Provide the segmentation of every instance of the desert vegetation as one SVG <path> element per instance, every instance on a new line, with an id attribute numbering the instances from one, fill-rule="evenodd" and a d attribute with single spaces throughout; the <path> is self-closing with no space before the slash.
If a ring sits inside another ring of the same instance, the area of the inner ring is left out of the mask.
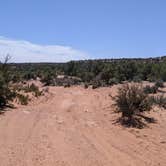
<path id="1" fill-rule="evenodd" d="M 10 100 L 11 102 L 15 96 L 15 92 L 10 88 L 10 76 L 8 67 L 7 63 L 10 58 L 11 57 L 7 56 L 6 57 L 3 63 L 0 63 L 0 108 L 3 108 L 10 105 L 8 105 Z"/>
<path id="2" fill-rule="evenodd" d="M 9 56 L 6 56 L 5 61 L 0 63 L 0 92 L 0 106 L 1 108 L 8 105 L 9 102 L 15 99 L 21 104 L 27 105 L 30 100 L 30 96 L 32 95 L 37 98 L 43 94 L 42 90 L 37 86 L 34 83 L 28 84 L 28 81 L 37 80 L 41 82 L 45 86 L 62 86 L 67 88 L 73 85 L 83 85 L 86 90 L 89 86 L 93 89 L 101 87 L 114 86 L 112 85 L 121 84 L 123 85 L 118 91 L 115 101 L 118 112 L 122 112 L 121 123 L 130 126 L 143 127 L 142 119 L 146 120 L 148 119 L 144 117 L 143 113 L 151 110 L 152 106 L 155 105 L 165 108 L 165 103 L 166 103 L 164 95 L 156 96 L 157 93 L 161 91 L 162 88 L 164 88 L 164 81 L 166 81 L 166 57 L 159 58 L 139 59 L 115 59 L 75 61 L 73 61 L 66 63 L 33 63 L 13 64 L 8 62 L 10 58 Z M 146 86 L 141 85 L 142 80 L 143 81 L 153 82 L 151 85 L 147 84 Z"/>
<path id="3" fill-rule="evenodd" d="M 166 97 L 163 95 L 159 95 L 155 96 L 151 96 L 149 97 L 149 101 L 154 105 L 156 105 L 162 108 L 166 109 Z"/>
<path id="4" fill-rule="evenodd" d="M 45 86 L 51 85 L 60 86 L 64 86 L 62 82 L 65 81 L 72 85 L 77 85 L 81 82 L 85 83 L 89 85 L 94 85 L 94 87 L 109 86 L 120 83 L 125 81 L 134 82 L 148 81 L 152 82 L 156 82 L 156 86 L 160 87 L 165 80 L 166 82 L 166 57 L 159 58 L 139 59 L 116 59 L 94 60 L 77 61 L 73 61 L 66 63 L 53 63 L 19 64 L 10 64 L 10 68 L 12 73 L 12 77 L 11 78 L 13 82 L 18 82 L 18 81 L 34 79 L 40 78 L 42 82 L 43 82 Z M 62 78 L 58 78 L 59 74 L 65 76 L 62 81 Z M 15 71 L 13 74 L 13 69 Z M 78 78 L 80 79 L 78 82 Z"/>
<path id="5" fill-rule="evenodd" d="M 156 94 L 158 91 L 158 87 L 156 85 L 150 86 L 151 85 L 146 85 L 144 88 L 144 93 L 149 94 Z"/>
<path id="6" fill-rule="evenodd" d="M 154 123 L 156 119 L 148 117 L 143 113 L 151 111 L 153 106 L 156 106 L 160 108 L 166 108 L 166 98 L 164 94 L 160 95 L 156 94 L 158 91 L 158 87 L 164 87 L 163 82 L 161 86 L 159 84 L 157 87 L 156 82 L 154 86 L 147 85 L 143 87 L 143 84 L 133 83 L 129 83 L 122 85 L 118 90 L 117 95 L 114 99 L 116 108 L 116 112 L 121 113 L 121 117 L 116 121 L 128 127 L 132 127 L 143 128 L 148 123 Z"/>
<path id="7" fill-rule="evenodd" d="M 118 93 L 116 97 L 115 96 L 115 101 L 117 108 L 117 112 L 119 112 L 121 113 L 121 117 L 119 120 L 123 125 L 136 127 L 141 128 L 145 125 L 142 121 L 142 119 L 147 120 L 148 118 L 144 116 L 143 115 L 144 112 L 149 111 L 150 111 L 152 107 L 152 103 L 149 99 L 148 95 L 144 91 L 143 87 L 141 85 L 137 84 L 126 84 L 124 85 L 118 89 Z"/>
<path id="8" fill-rule="evenodd" d="M 0 62 L 0 110 L 3 111 L 5 107 L 13 107 L 13 105 L 11 102 L 15 99 L 23 105 L 27 105 L 30 100 L 28 94 L 24 94 L 27 93 L 31 93 L 36 97 L 40 97 L 38 96 L 42 95 L 42 91 L 40 91 L 38 87 L 34 84 L 22 85 L 25 83 L 23 78 L 22 81 L 19 76 L 21 76 L 16 72 L 11 70 L 11 66 L 8 63 L 10 59 L 10 57 L 11 56 L 7 55 L 4 60 L 4 62 Z M 18 80 L 15 78 L 19 78 Z M 15 83 L 17 82 L 18 84 Z M 21 84 L 19 83 L 22 82 Z"/>
<path id="9" fill-rule="evenodd" d="M 140 165 L 140 160 L 142 165 L 159 165 L 165 165 L 165 116 L 166 102 L 165 73 L 166 60 L 164 57 L 160 59 L 132 59 L 110 60 L 94 60 L 82 61 L 54 64 L 49 63 L 31 64 L 13 64 L 9 63 L 10 57 L 6 57 L 4 61 L 0 63 L 0 114 L 5 112 L 5 116 L 0 117 L 0 138 L 1 147 L 0 154 L 2 165 L 21 165 L 32 164 L 32 158 L 36 165 L 43 163 L 44 164 L 51 161 L 50 165 L 65 164 L 64 162 L 60 162 L 60 160 L 69 162 L 66 164 L 78 165 L 77 158 L 84 165 L 93 165 L 97 163 L 99 165 L 121 165 L 122 161 L 126 165 Z M 14 110 L 6 113 L 5 110 L 12 110 L 7 107 L 14 106 Z M 143 148 L 145 152 L 144 155 L 139 155 Z M 160 158 L 155 153 L 161 150 Z M 22 153 L 26 155 L 22 159 Z M 118 155 L 119 163 L 117 163 L 117 157 Z M 134 160 L 131 162 L 132 156 Z M 133 163 L 137 161 L 138 164 Z"/>

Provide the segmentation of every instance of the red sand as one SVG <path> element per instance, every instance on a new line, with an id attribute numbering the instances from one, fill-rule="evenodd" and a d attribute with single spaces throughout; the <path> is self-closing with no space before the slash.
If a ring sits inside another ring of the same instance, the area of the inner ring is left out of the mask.
<path id="1" fill-rule="evenodd" d="M 48 95 L 42 97 L 37 101 L 27 106 L 18 108 L 11 111 L 7 111 L 5 114 L 0 116 L 0 166 L 159 166 L 166 166 L 166 111 L 151 112 L 151 115 L 157 119 L 157 124 L 149 124 L 149 128 L 141 129 L 125 128 L 117 124 L 113 124 L 116 118 L 121 115 L 114 114 L 111 98 L 108 94 L 114 95 L 115 93 L 116 87 L 110 88 L 100 88 L 95 90 L 78 87 L 65 88 L 59 87 L 50 87 Z"/>

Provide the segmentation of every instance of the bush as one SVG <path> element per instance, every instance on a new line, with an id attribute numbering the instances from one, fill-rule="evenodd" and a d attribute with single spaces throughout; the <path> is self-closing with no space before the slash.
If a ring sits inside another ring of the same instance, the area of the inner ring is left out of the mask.
<path id="1" fill-rule="evenodd" d="M 142 118 L 141 113 L 145 112 L 146 111 L 150 111 L 152 105 L 150 101 L 149 103 L 148 96 L 144 91 L 143 87 L 137 84 L 126 84 L 119 88 L 117 96 L 115 98 L 116 105 L 118 109 L 118 112 L 122 113 L 122 115 L 120 119 L 122 123 L 128 126 L 138 127 L 139 128 L 143 127 L 143 124 L 141 120 Z"/>
<path id="2" fill-rule="evenodd" d="M 70 83 L 64 83 L 64 88 L 68 88 L 72 86 L 71 85 Z"/>
<path id="3" fill-rule="evenodd" d="M 26 96 L 21 94 L 17 94 L 17 97 L 19 101 L 21 104 L 22 105 L 27 105 L 29 100 L 30 100 L 28 95 L 26 95 Z"/>
<path id="4" fill-rule="evenodd" d="M 10 100 L 11 102 L 15 96 L 15 92 L 11 90 L 9 83 L 10 83 L 10 80 L 9 67 L 7 63 L 10 58 L 9 56 L 6 56 L 5 61 L 6 62 L 2 63 L 0 61 L 0 106 L 1 108 L 7 106 Z"/>
<path id="5" fill-rule="evenodd" d="M 111 85 L 118 84 L 119 82 L 119 80 L 118 79 L 114 77 L 115 78 L 110 78 L 108 82 L 110 86 Z"/>
<path id="6" fill-rule="evenodd" d="M 149 100 L 152 104 L 157 105 L 160 107 L 164 107 L 162 108 L 166 109 L 166 97 L 162 96 L 164 95 L 160 95 L 158 96 L 153 96 L 149 97 Z"/>
<path id="7" fill-rule="evenodd" d="M 141 77 L 139 76 L 134 76 L 133 79 L 134 82 L 138 82 L 138 83 L 142 81 Z"/>
<path id="8" fill-rule="evenodd" d="M 95 89 L 100 87 L 101 86 L 101 82 L 99 81 L 93 81 L 92 84 L 92 89 Z"/>
<path id="9" fill-rule="evenodd" d="M 159 87 L 162 88 L 164 87 L 164 83 L 163 80 L 158 80 L 157 82 L 156 80 L 155 86 L 159 88 Z"/>
<path id="10" fill-rule="evenodd" d="M 154 85 L 155 86 L 146 85 L 144 88 L 144 92 L 147 94 L 153 94 L 157 93 L 158 89 L 158 87 Z"/>
<path id="11" fill-rule="evenodd" d="M 52 75 L 53 74 L 46 73 L 42 76 L 41 81 L 44 85 L 45 86 L 55 85 L 54 84 L 54 79 L 57 77 Z"/>
<path id="12" fill-rule="evenodd" d="M 33 93 L 35 97 L 38 97 L 42 95 L 42 91 L 39 90 L 38 86 L 36 86 L 33 82 L 32 84 L 24 87 L 23 89 L 26 93 L 31 92 Z"/>

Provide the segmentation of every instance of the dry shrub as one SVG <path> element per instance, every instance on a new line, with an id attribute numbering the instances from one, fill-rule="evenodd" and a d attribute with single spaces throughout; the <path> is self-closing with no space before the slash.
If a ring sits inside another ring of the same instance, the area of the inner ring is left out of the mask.
<path id="1" fill-rule="evenodd" d="M 144 88 L 144 92 L 147 94 L 153 94 L 157 93 L 158 89 L 158 88 L 155 84 L 154 86 L 146 85 Z"/>
<path id="2" fill-rule="evenodd" d="M 18 94 L 17 93 L 17 97 L 21 105 L 27 105 L 29 101 L 30 100 L 28 95 Z"/>
<path id="3" fill-rule="evenodd" d="M 153 96 L 149 97 L 149 101 L 154 105 L 156 105 L 165 109 L 166 109 L 166 97 L 162 96 L 164 95 L 159 95 L 157 96 Z"/>
<path id="4" fill-rule="evenodd" d="M 40 91 L 38 86 L 37 86 L 33 83 L 30 85 L 26 86 L 23 88 L 24 92 L 29 93 L 27 92 L 32 92 L 35 97 L 38 97 L 42 95 L 42 91 Z"/>
<path id="5" fill-rule="evenodd" d="M 147 117 L 143 116 L 143 112 L 151 110 L 152 104 L 149 100 L 148 96 L 144 91 L 143 87 L 141 85 L 137 84 L 125 84 L 120 88 L 118 89 L 118 93 L 116 97 L 115 98 L 115 104 L 117 107 L 117 111 L 122 114 L 121 118 L 119 120 L 123 125 L 136 127 L 141 128 L 146 124 L 141 120 L 143 119 L 147 121 L 151 121 Z"/>

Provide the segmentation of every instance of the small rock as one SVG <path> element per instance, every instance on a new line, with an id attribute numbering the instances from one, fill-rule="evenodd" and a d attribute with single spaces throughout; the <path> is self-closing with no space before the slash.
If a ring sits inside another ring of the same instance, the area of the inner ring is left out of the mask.
<path id="1" fill-rule="evenodd" d="M 89 110 L 87 109 L 85 109 L 84 112 L 89 112 Z"/>

